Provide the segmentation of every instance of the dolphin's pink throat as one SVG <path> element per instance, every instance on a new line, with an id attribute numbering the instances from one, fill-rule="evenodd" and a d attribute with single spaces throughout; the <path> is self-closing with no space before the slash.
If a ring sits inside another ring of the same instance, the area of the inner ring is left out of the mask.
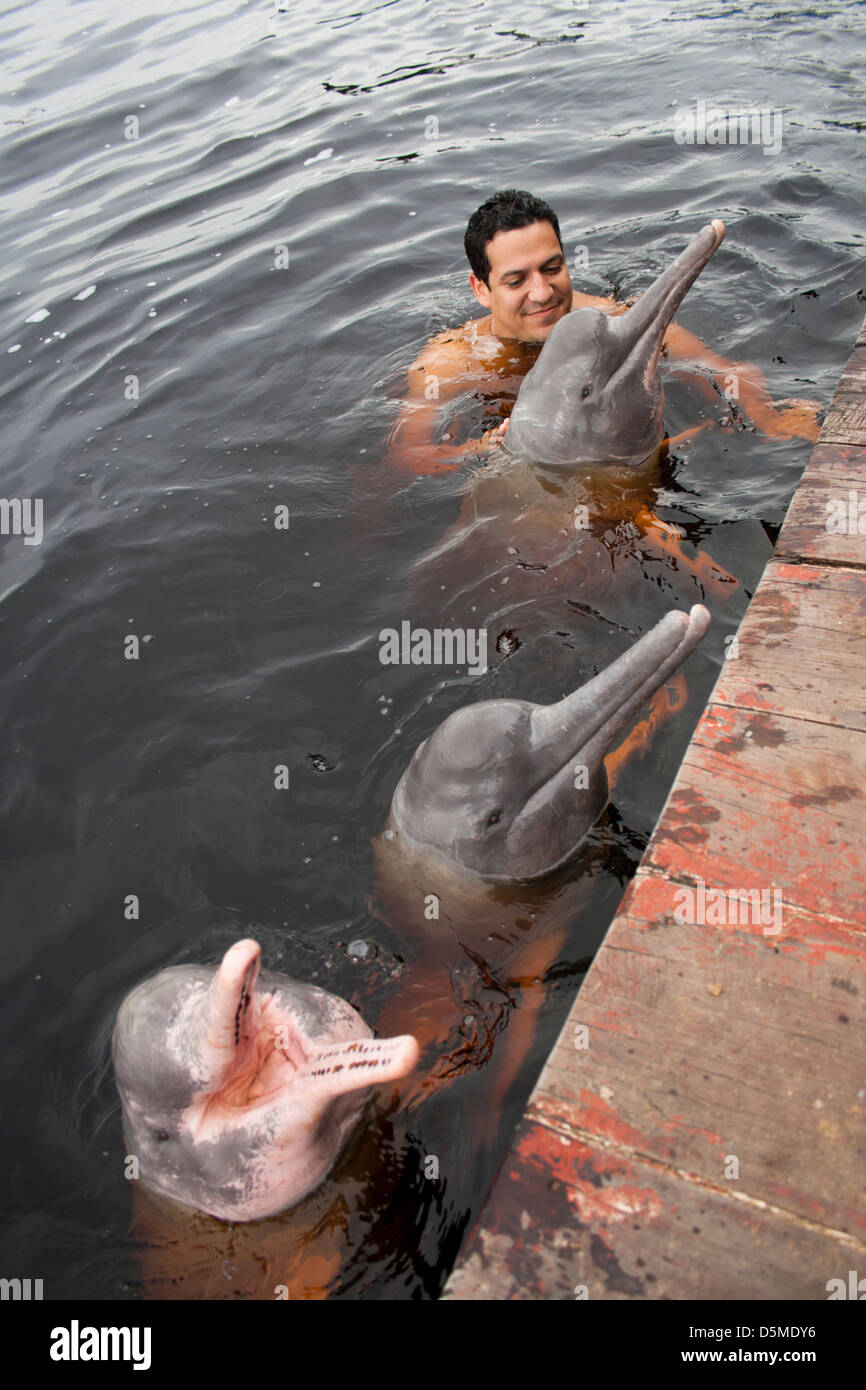
<path id="1" fill-rule="evenodd" d="M 261 963 L 261 948 L 252 939 L 236 943 L 224 956 L 208 996 L 209 1023 L 206 1045 L 218 1062 L 218 1074 L 212 1077 L 187 1110 L 185 1119 L 197 1138 L 203 1138 L 241 1113 L 247 1117 L 256 1107 L 269 1105 L 310 1059 L 298 1029 L 271 994 L 255 991 Z"/>
<path id="2" fill-rule="evenodd" d="M 207 994 L 205 1005 L 207 1023 L 203 1057 L 207 1074 L 196 1096 L 183 1114 L 182 1123 L 196 1141 L 206 1141 L 239 1124 L 252 1124 L 271 1113 L 276 1104 L 284 1112 L 293 1110 L 292 1100 L 326 1104 L 338 1097 L 409 1073 L 417 1063 L 418 1051 L 414 1039 L 407 1037 L 380 1040 L 369 1037 L 319 1047 L 312 1045 L 277 995 L 256 988 L 261 962 L 261 949 L 254 940 L 237 942 L 224 957 Z"/>

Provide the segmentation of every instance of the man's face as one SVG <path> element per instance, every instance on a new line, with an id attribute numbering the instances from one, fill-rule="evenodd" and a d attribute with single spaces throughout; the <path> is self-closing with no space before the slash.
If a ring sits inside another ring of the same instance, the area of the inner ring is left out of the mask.
<path id="1" fill-rule="evenodd" d="M 571 310 L 572 288 L 566 261 L 552 226 L 548 221 L 538 221 L 526 227 L 497 233 L 487 245 L 487 253 L 491 268 L 488 286 L 471 272 L 469 277 L 472 290 L 479 302 L 491 311 L 493 332 L 501 337 L 533 342 L 544 342 L 555 323 Z"/>

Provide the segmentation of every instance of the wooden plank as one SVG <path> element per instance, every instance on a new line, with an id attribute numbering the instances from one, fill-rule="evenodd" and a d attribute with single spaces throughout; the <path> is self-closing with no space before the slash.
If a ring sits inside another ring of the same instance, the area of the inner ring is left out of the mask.
<path id="1" fill-rule="evenodd" d="M 705 1183 L 759 1200 L 866 1240 L 866 1086 L 860 1041 L 866 1021 L 866 954 L 862 937 L 840 925 L 781 907 L 778 935 L 771 914 L 755 921 L 739 900 L 726 900 L 720 923 L 680 922 L 682 916 L 716 918 L 720 904 L 702 913 L 703 898 L 693 887 L 641 873 L 631 886 L 532 1095 L 533 1110 L 559 1118 L 571 1131 L 696 1176 Z M 725 1178 L 732 1159 L 737 1159 L 738 1179 Z"/>
<path id="2" fill-rule="evenodd" d="M 866 402 L 860 392 L 853 390 L 849 393 L 839 390 L 834 397 L 821 430 L 819 443 L 837 443 L 862 446 L 866 445 Z"/>
<path id="3" fill-rule="evenodd" d="M 849 445 L 819 443 L 814 450 L 788 511 L 775 551 L 776 560 L 793 556 L 856 566 L 866 566 L 866 450 Z M 864 390 L 866 390 L 866 369 L 864 369 Z"/>
<path id="4" fill-rule="evenodd" d="M 809 914 L 841 919 L 862 932 L 866 925 L 866 857 L 864 853 L 866 741 L 860 733 L 759 711 L 745 710 L 714 703 L 702 716 L 686 754 L 682 768 L 641 864 L 687 882 L 701 880 L 722 886 L 779 888 L 785 903 Z"/>
<path id="5" fill-rule="evenodd" d="M 862 326 L 854 349 L 841 375 L 819 437 L 819 444 L 829 444 L 866 445 L 866 394 L 864 390 L 864 374 L 866 370 L 866 327 Z"/>
<path id="6" fill-rule="evenodd" d="M 458 1300 L 689 1299 L 825 1299 L 830 1278 L 847 1278 L 849 1269 L 864 1268 L 865 1247 L 756 1205 L 733 1200 L 727 1192 L 701 1186 L 620 1153 L 601 1149 L 531 1114 L 525 1116 L 489 1201 L 442 1296 Z"/>
<path id="7" fill-rule="evenodd" d="M 777 562 L 771 560 L 736 637 L 710 700 L 716 704 L 738 705 L 854 730 L 866 731 L 866 571 Z M 796 758 L 791 740 L 797 733 L 789 729 L 783 748 Z"/>
<path id="8" fill-rule="evenodd" d="M 853 351 L 840 376 L 836 389 L 848 393 L 852 388 L 852 383 L 866 382 L 866 326 L 864 326 Z"/>

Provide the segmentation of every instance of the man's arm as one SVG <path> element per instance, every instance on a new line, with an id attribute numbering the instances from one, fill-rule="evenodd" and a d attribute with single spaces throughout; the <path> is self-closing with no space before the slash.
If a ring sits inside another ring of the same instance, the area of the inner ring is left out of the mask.
<path id="1" fill-rule="evenodd" d="M 734 362 L 717 354 L 695 335 L 673 321 L 664 336 L 664 344 L 669 360 L 687 361 L 710 367 L 713 375 L 722 379 L 717 383 L 722 393 L 734 387 L 733 401 L 744 409 L 755 425 L 765 433 L 785 438 L 801 437 L 814 443 L 820 431 L 817 417 L 821 407 L 818 403 L 790 398 L 777 402 L 769 395 L 764 375 L 756 365 L 746 362 Z M 576 293 L 574 297 L 579 306 L 599 307 L 614 315 L 624 312 L 629 306 L 611 298 L 605 299 Z"/>
<path id="2" fill-rule="evenodd" d="M 675 322 L 670 326 L 663 340 L 670 360 L 690 360 L 710 367 L 715 378 L 723 378 L 718 384 L 723 393 L 729 391 L 734 402 L 742 407 L 757 427 L 767 434 L 785 438 L 801 437 L 812 442 L 817 440 L 820 428 L 817 418 L 821 405 L 796 398 L 775 402 L 768 392 L 765 378 L 758 367 L 748 362 L 735 362 L 720 356 L 693 334 Z"/>

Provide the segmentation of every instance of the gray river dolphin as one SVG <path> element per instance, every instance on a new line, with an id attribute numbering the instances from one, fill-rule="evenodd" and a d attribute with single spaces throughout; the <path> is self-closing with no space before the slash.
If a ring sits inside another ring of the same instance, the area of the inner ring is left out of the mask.
<path id="1" fill-rule="evenodd" d="M 711 615 L 697 604 L 688 612 L 673 610 L 613 662 L 571 694 L 551 706 L 507 699 L 482 701 L 453 711 L 419 746 L 396 787 L 385 829 L 374 842 L 375 877 L 371 909 L 407 942 L 416 941 L 415 964 L 377 1018 L 382 1034 L 412 1033 L 422 1050 L 422 1065 L 401 1091 L 402 1105 L 483 1064 L 490 1117 L 499 1114 L 533 1050 L 547 1005 L 545 982 L 551 970 L 594 952 L 595 878 L 604 875 L 604 835 L 596 842 L 590 834 L 625 766 L 644 752 L 655 732 L 678 709 L 665 685 L 707 632 Z M 611 754 L 612 744 L 645 704 L 650 713 Z"/>
<path id="2" fill-rule="evenodd" d="M 710 624 L 709 610 L 697 603 L 688 614 L 674 609 L 620 657 L 575 692 L 549 707 L 521 700 L 486 700 L 454 711 L 416 751 L 393 796 L 390 823 L 399 835 L 493 882 L 531 881 L 552 873 L 574 855 L 607 802 L 609 788 L 603 760 L 626 723 L 668 679 L 703 638 Z"/>
<path id="3" fill-rule="evenodd" d="M 663 439 L 663 389 L 658 366 L 664 335 L 681 300 L 724 239 L 724 222 L 716 218 L 695 235 L 685 249 L 624 314 L 614 316 L 590 307 L 570 312 L 553 327 L 537 361 L 522 382 L 503 445 L 508 453 L 555 467 L 604 462 L 639 465 L 657 449 Z"/>

